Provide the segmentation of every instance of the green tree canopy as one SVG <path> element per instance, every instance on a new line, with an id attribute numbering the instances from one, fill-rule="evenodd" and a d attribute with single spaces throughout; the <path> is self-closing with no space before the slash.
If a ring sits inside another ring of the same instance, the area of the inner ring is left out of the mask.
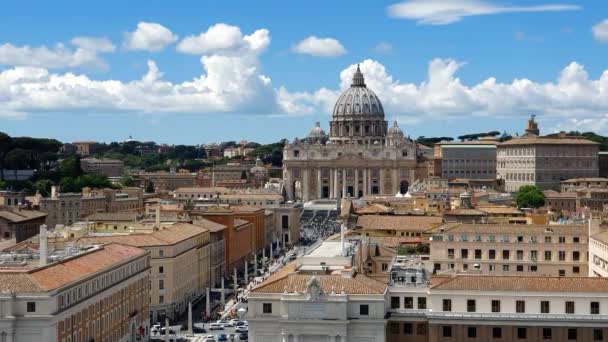
<path id="1" fill-rule="evenodd" d="M 519 208 L 539 208 L 545 204 L 545 198 L 544 194 L 538 187 L 531 185 L 525 185 L 520 187 L 516 195 L 516 203 Z"/>

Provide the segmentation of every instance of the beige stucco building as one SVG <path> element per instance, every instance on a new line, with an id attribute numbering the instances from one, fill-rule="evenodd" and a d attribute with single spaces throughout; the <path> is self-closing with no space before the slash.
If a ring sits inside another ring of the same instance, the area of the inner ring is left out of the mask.
<path id="1" fill-rule="evenodd" d="M 511 192 L 517 191 L 522 185 L 534 185 L 544 190 L 549 189 L 559 190 L 561 180 L 582 177 L 597 177 L 599 172 L 598 157 L 599 144 L 588 140 L 558 135 L 554 137 L 540 137 L 537 124 L 532 117 L 528 122 L 528 128 L 523 136 L 506 141 L 497 145 L 497 177 L 504 181 L 505 190 Z"/>
<path id="2" fill-rule="evenodd" d="M 417 144 L 406 137 L 396 122 L 389 129 L 382 105 L 378 97 L 366 86 L 362 73 L 357 68 L 350 88 L 342 93 L 335 104 L 328 137 L 318 122 L 303 142 L 297 139 L 284 146 L 283 175 L 287 200 L 300 199 L 306 201 L 319 198 L 359 197 L 371 194 L 394 194 L 407 191 L 408 186 L 417 178 Z M 421 165 L 419 169 L 426 171 L 426 167 Z"/>

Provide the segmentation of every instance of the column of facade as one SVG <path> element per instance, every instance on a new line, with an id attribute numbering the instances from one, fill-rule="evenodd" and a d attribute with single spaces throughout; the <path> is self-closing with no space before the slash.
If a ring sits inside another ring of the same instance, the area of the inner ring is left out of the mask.
<path id="1" fill-rule="evenodd" d="M 295 342 L 299 342 L 299 334 L 294 334 L 292 335 L 293 337 L 292 341 Z"/>
<path id="2" fill-rule="evenodd" d="M 294 199 L 293 179 L 292 176 L 292 170 L 288 169 L 287 168 L 285 175 L 284 184 L 286 191 L 287 196 L 287 200 L 289 200 L 293 201 Z"/>
<path id="3" fill-rule="evenodd" d="M 378 184 L 379 182 L 378 189 L 378 194 L 382 195 L 383 193 L 384 195 L 384 169 L 382 168 L 380 168 L 379 173 L 380 179 L 378 179 Z"/>
<path id="4" fill-rule="evenodd" d="M 309 200 L 310 198 L 310 194 L 309 175 L 310 171 L 308 168 L 304 168 L 303 170 L 302 168 L 302 200 L 305 202 Z"/>
<path id="5" fill-rule="evenodd" d="M 317 171 L 317 198 L 323 198 L 322 185 L 321 168 L 318 168 Z"/>
<path id="6" fill-rule="evenodd" d="M 348 197 L 347 191 L 346 180 L 346 169 L 342 169 L 342 197 L 346 198 L 347 197 Z"/>
<path id="7" fill-rule="evenodd" d="M 328 171 L 328 178 L 329 194 L 329 198 L 333 198 L 334 197 L 333 190 L 333 169 L 329 168 Z"/>
<path id="8" fill-rule="evenodd" d="M 368 172 L 367 168 L 365 168 L 361 171 L 363 171 L 363 194 L 364 196 L 369 194 L 367 189 L 368 181 Z"/>
<path id="9" fill-rule="evenodd" d="M 392 184 L 393 194 L 395 194 L 400 191 L 400 185 L 398 173 L 398 168 L 393 168 L 392 171 Z"/>
<path id="10" fill-rule="evenodd" d="M 372 170 L 370 167 L 368 170 L 368 188 L 367 190 L 370 195 L 372 194 Z"/>
<path id="11" fill-rule="evenodd" d="M 356 167 L 354 170 L 354 192 L 353 196 L 354 198 L 358 198 L 359 190 L 359 171 Z"/>
<path id="12" fill-rule="evenodd" d="M 335 198 L 339 198 L 339 182 L 338 169 L 334 169 L 334 196 Z"/>

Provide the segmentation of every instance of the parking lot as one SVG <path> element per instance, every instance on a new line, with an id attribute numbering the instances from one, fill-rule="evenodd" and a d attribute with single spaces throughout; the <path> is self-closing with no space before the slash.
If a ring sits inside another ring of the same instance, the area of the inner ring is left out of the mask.
<path id="1" fill-rule="evenodd" d="M 209 330 L 210 323 L 194 323 L 195 327 L 206 329 L 206 333 L 196 333 L 188 336 L 186 331 L 179 331 L 179 326 L 171 327 L 171 329 L 177 333 L 169 336 L 170 341 L 185 341 L 206 342 L 206 337 L 210 335 L 214 336 L 214 341 L 248 341 L 239 338 L 240 333 L 235 332 L 236 327 L 226 327 L 220 330 Z M 164 341 L 164 335 L 154 334 L 151 335 L 151 341 Z M 221 335 L 225 335 L 226 339 L 222 339 Z"/>

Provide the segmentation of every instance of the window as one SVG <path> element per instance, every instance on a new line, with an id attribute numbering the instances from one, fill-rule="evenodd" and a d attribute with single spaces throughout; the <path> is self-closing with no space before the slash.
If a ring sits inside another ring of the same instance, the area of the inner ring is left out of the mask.
<path id="1" fill-rule="evenodd" d="M 578 237 L 573 237 L 573 243 L 579 243 L 580 242 L 580 238 Z"/>
<path id="2" fill-rule="evenodd" d="M 442 329 L 442 333 L 443 337 L 452 337 L 452 327 L 450 326 L 443 326 Z"/>
<path id="3" fill-rule="evenodd" d="M 400 297 L 391 297 L 391 308 L 394 309 L 400 308 Z"/>
<path id="4" fill-rule="evenodd" d="M 579 274 L 580 272 L 580 267 L 578 266 L 573 266 L 572 272 L 575 274 Z"/>
<path id="5" fill-rule="evenodd" d="M 450 299 L 443 299 L 443 310 L 444 312 L 448 312 L 452 311 L 452 304 Z"/>
<path id="6" fill-rule="evenodd" d="M 600 303 L 598 302 L 591 302 L 590 305 L 590 313 L 593 314 L 599 314 L 600 308 Z"/>
<path id="7" fill-rule="evenodd" d="M 288 229 L 289 227 L 289 216 L 287 215 L 283 215 L 282 218 L 282 229 Z"/>
<path id="8" fill-rule="evenodd" d="M 496 265 L 491 264 L 487 266 L 489 267 L 488 268 L 490 272 L 491 272 L 496 270 Z"/>
<path id="9" fill-rule="evenodd" d="M 295 157 L 299 157 L 300 153 L 300 151 L 298 150 L 294 150 L 293 152 L 293 156 Z"/>
<path id="10" fill-rule="evenodd" d="M 559 261 L 565 261 L 566 257 L 566 252 L 564 251 L 558 251 L 558 257 Z"/>
<path id="11" fill-rule="evenodd" d="M 552 329 L 550 328 L 543 328 L 542 331 L 542 338 L 545 339 L 552 339 Z"/>
<path id="12" fill-rule="evenodd" d="M 517 327 L 517 338 L 520 339 L 527 339 L 527 328 L 523 327 L 519 327 L 518 329 Z"/>
<path id="13" fill-rule="evenodd" d="M 163 290 L 164 288 L 164 280 L 160 279 L 158 285 L 159 290 Z"/>
<path id="14" fill-rule="evenodd" d="M 417 335 L 426 335 L 427 333 L 427 325 L 424 323 L 418 323 L 417 326 Z"/>
<path id="15" fill-rule="evenodd" d="M 454 258 L 454 249 L 448 249 L 448 258 Z"/>
<path id="16" fill-rule="evenodd" d="M 411 335 L 413 332 L 413 325 L 410 323 L 404 323 L 403 327 L 404 329 L 404 334 L 409 335 Z"/>
<path id="17" fill-rule="evenodd" d="M 468 249 L 461 249 L 461 258 L 463 259 L 467 259 L 468 257 Z"/>
<path id="18" fill-rule="evenodd" d="M 488 251 L 488 257 L 490 260 L 494 260 L 496 258 L 496 254 L 495 250 L 492 249 Z"/>
<path id="19" fill-rule="evenodd" d="M 600 327 L 599 329 L 593 329 L 593 340 L 596 341 L 603 341 L 603 331 Z"/>
<path id="20" fill-rule="evenodd" d="M 163 304 L 164 302 L 164 297 L 165 296 L 161 295 L 159 297 L 158 303 L 159 301 L 159 304 Z"/>
<path id="21" fill-rule="evenodd" d="M 564 236 L 560 236 L 558 239 L 558 241 L 561 245 L 561 243 L 565 243 L 565 239 L 566 240 Z"/>
<path id="22" fill-rule="evenodd" d="M 481 249 L 475 249 L 475 259 L 481 259 L 482 257 L 482 253 Z"/>
<path id="23" fill-rule="evenodd" d="M 562 270 L 558 270 L 558 274 L 560 277 L 564 277 L 565 275 L 565 270 L 561 269 Z"/>
<path id="24" fill-rule="evenodd" d="M 477 331 L 476 327 L 468 327 L 467 332 L 467 336 L 470 338 L 476 338 L 477 336 Z"/>
<path id="25" fill-rule="evenodd" d="M 163 250 L 159 250 L 158 252 L 158 256 L 160 257 L 164 257 L 164 251 Z"/>
<path id="26" fill-rule="evenodd" d="M 467 312 L 476 312 L 476 301 L 472 299 L 468 299 L 470 300 L 467 300 Z"/>
<path id="27" fill-rule="evenodd" d="M 524 266 L 522 265 L 517 265 L 516 268 L 517 272 L 523 272 L 524 270 Z"/>
<path id="28" fill-rule="evenodd" d="M 541 313 L 550 313 L 550 302 L 548 301 L 541 301 Z"/>
<path id="29" fill-rule="evenodd" d="M 391 322 L 390 325 L 390 333 L 393 334 L 399 334 L 399 323 Z"/>
<path id="30" fill-rule="evenodd" d="M 509 272 L 509 265 L 504 264 L 502 268 L 503 268 L 503 272 Z"/>
<path id="31" fill-rule="evenodd" d="M 574 314 L 575 309 L 574 302 L 572 301 L 566 301 L 565 306 L 565 313 L 568 314 Z"/>
<path id="32" fill-rule="evenodd" d="M 502 338 L 502 328 L 498 327 L 493 327 L 492 330 L 492 338 Z"/>
<path id="33" fill-rule="evenodd" d="M 164 272 L 164 268 L 163 266 L 159 266 L 158 268 L 158 272 L 159 274 L 163 274 Z"/>
<path id="34" fill-rule="evenodd" d="M 407 309 L 413 309 L 413 297 L 404 297 L 404 308 Z"/>
<path id="35" fill-rule="evenodd" d="M 545 251 L 544 253 L 544 257 L 545 261 L 550 261 L 552 258 L 551 251 Z"/>
<path id="36" fill-rule="evenodd" d="M 266 314 L 271 314 L 272 312 L 272 303 L 263 303 L 263 313 Z"/>
<path id="37" fill-rule="evenodd" d="M 361 304 L 359 310 L 360 315 L 364 316 L 368 316 L 369 314 L 369 305 L 365 304 Z"/>
<path id="38" fill-rule="evenodd" d="M 532 261 L 536 261 L 537 259 L 537 254 L 538 254 L 536 250 L 532 250 L 531 252 L 530 250 L 530 258 Z"/>
<path id="39" fill-rule="evenodd" d="M 427 307 L 426 297 L 418 297 L 417 300 L 418 309 L 426 309 Z"/>
<path id="40" fill-rule="evenodd" d="M 577 340 L 577 329 L 575 328 L 568 328 L 567 332 L 567 336 L 568 340 Z"/>
<path id="41" fill-rule="evenodd" d="M 509 258 L 509 250 L 503 250 L 502 252 L 502 256 L 503 260 L 508 260 Z"/>
<path id="42" fill-rule="evenodd" d="M 36 303 L 34 302 L 27 302 L 27 312 L 35 312 L 36 310 Z"/>
<path id="43" fill-rule="evenodd" d="M 523 260 L 524 253 L 523 250 L 517 250 L 516 253 L 516 259 L 519 260 Z"/>
<path id="44" fill-rule="evenodd" d="M 524 238 L 523 236 L 517 236 L 517 242 L 521 242 L 519 243 L 523 242 Z"/>
<path id="45" fill-rule="evenodd" d="M 521 300 L 517 300 L 516 303 L 516 312 L 519 313 L 525 313 L 525 301 Z"/>
<path id="46" fill-rule="evenodd" d="M 500 305 L 501 307 L 501 303 L 500 300 L 492 300 L 491 303 L 491 309 L 493 313 L 499 313 L 501 310 Z"/>
<path id="47" fill-rule="evenodd" d="M 551 236 L 545 236 L 545 243 L 551 243 L 552 241 L 552 240 Z"/>

